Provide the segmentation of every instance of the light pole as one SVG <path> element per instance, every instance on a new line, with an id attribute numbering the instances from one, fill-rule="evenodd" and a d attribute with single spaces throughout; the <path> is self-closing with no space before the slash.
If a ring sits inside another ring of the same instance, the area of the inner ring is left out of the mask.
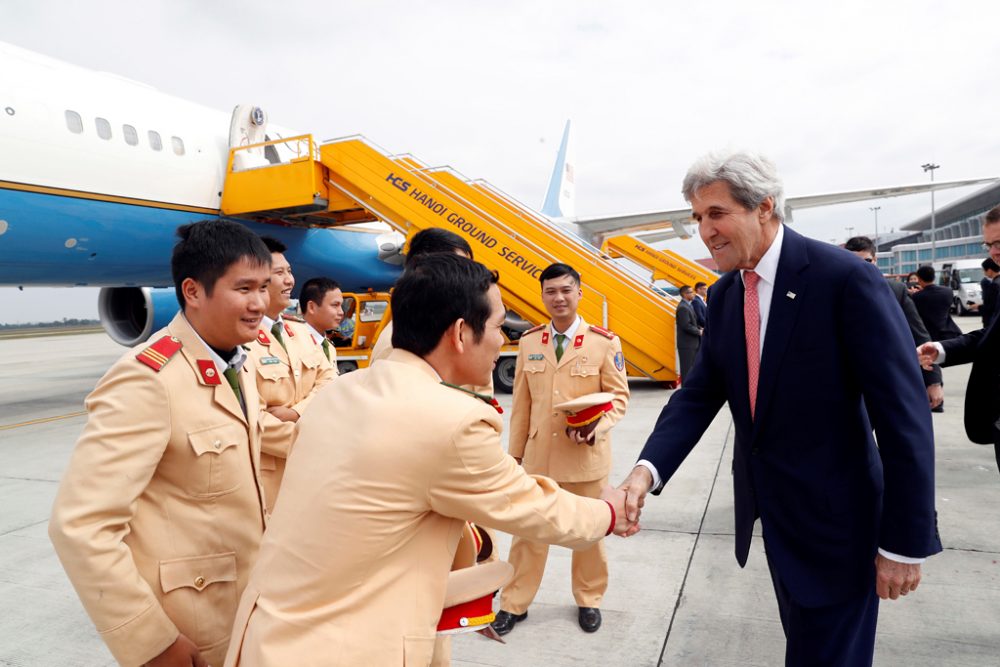
<path id="1" fill-rule="evenodd" d="M 878 212 L 881 207 L 879 206 L 872 207 L 868 209 L 874 212 L 875 220 L 875 238 L 874 240 L 876 252 L 876 263 L 877 261 L 877 255 L 879 242 L 878 237 L 879 237 L 878 230 Z"/>
<path id="2" fill-rule="evenodd" d="M 936 262 L 936 228 L 935 205 L 935 194 L 932 187 L 931 194 L 931 228 L 932 252 L 931 263 Z M 926 163 L 921 166 L 925 173 L 929 171 L 932 185 L 934 181 L 934 170 L 938 169 L 940 165 L 932 163 Z"/>

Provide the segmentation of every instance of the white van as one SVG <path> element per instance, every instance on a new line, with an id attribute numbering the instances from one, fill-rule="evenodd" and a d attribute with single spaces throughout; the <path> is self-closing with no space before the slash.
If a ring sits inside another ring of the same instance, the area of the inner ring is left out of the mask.
<path id="1" fill-rule="evenodd" d="M 981 280 L 984 276 L 982 265 L 982 259 L 961 259 L 956 260 L 937 262 L 933 265 L 937 273 L 937 284 L 953 289 L 953 302 L 952 311 L 963 315 L 972 312 L 969 307 L 970 304 L 982 305 Z"/>

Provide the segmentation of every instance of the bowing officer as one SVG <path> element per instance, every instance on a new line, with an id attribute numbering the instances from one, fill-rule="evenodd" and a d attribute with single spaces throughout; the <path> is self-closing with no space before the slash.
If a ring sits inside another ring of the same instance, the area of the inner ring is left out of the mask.
<path id="1" fill-rule="evenodd" d="M 301 422 L 294 456 L 289 460 L 282 500 L 273 514 L 251 582 L 243 596 L 226 665 L 369 666 L 427 667 L 433 658 L 436 633 L 446 599 L 449 574 L 466 521 L 577 549 L 592 545 L 614 529 L 623 534 L 635 532 L 617 519 L 625 497 L 612 492 L 608 502 L 571 495 L 546 478 L 530 476 L 502 450 L 502 419 L 494 407 L 458 386 L 485 383 L 500 351 L 505 313 L 494 273 L 472 261 L 441 253 L 424 257 L 402 275 L 391 298 L 396 325 L 390 357 L 338 379 L 318 395 Z M 330 455 L 330 431 L 337 431 L 336 454 Z"/>
<path id="2" fill-rule="evenodd" d="M 263 237 L 263 241 L 271 253 L 271 279 L 268 287 L 270 302 L 255 341 L 250 344 L 250 356 L 255 360 L 257 386 L 262 402 L 261 424 L 263 428 L 261 448 L 261 466 L 267 510 L 272 512 L 278 496 L 287 460 L 296 432 L 296 423 L 318 390 L 336 376 L 336 372 L 305 324 L 284 319 L 281 314 L 289 305 L 295 282 L 291 267 L 283 253 L 287 250 L 285 245 L 273 238 Z"/>
<path id="3" fill-rule="evenodd" d="M 115 362 L 85 401 L 89 418 L 58 490 L 48 532 L 58 555 L 85 608 L 116 660 L 123 665 L 221 665 L 228 645 L 237 603 L 257 553 L 266 522 L 259 478 L 258 398 L 252 363 L 241 346 L 255 337 L 267 303 L 271 255 L 257 236 L 242 226 L 225 220 L 182 225 L 172 258 L 172 273 L 181 310 L 168 326 Z"/>
<path id="4" fill-rule="evenodd" d="M 563 489 L 584 497 L 597 497 L 607 482 L 611 468 L 610 429 L 625 415 L 629 394 L 621 343 L 613 333 L 586 323 L 576 314 L 582 294 L 579 274 L 569 265 L 554 263 L 541 273 L 542 300 L 552 322 L 527 331 L 520 340 L 515 375 L 509 443 L 509 452 L 529 473 L 551 476 Z M 501 605 L 494 627 L 501 636 L 527 617 L 527 610 L 541 583 L 549 545 L 515 537 L 512 543 L 509 560 L 516 570 L 513 579 L 503 590 Z M 594 633 L 601 625 L 600 604 L 608 582 L 607 560 L 602 542 L 589 549 L 572 553 L 572 587 L 581 629 Z M 567 427 L 564 416 L 553 409 L 553 405 L 595 392 L 611 392 L 613 408 L 598 421 L 583 427 Z"/>

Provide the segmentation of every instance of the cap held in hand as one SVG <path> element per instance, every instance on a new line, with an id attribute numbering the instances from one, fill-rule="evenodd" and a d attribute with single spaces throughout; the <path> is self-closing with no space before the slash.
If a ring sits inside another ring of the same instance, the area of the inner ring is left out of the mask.
<path id="1" fill-rule="evenodd" d="M 482 630 L 494 620 L 493 605 L 492 599 L 496 591 L 509 582 L 513 575 L 513 567 L 505 561 L 494 561 L 452 571 L 449 575 L 443 611 L 437 627 L 438 634 L 455 634 Z"/>
<path id="2" fill-rule="evenodd" d="M 607 392 L 589 394 L 555 405 L 554 409 L 566 413 L 566 424 L 572 428 L 581 428 L 598 421 L 605 413 L 610 412 L 613 408 L 612 402 L 614 398 L 614 394 Z"/>

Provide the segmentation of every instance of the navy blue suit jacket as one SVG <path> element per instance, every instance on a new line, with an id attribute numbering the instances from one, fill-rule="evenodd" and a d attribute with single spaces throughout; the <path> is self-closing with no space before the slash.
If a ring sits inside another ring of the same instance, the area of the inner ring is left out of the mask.
<path id="1" fill-rule="evenodd" d="M 923 557 L 941 551 L 934 506 L 934 457 L 931 418 L 911 335 L 890 289 L 877 269 L 839 248 L 808 239 L 786 227 L 762 352 L 755 420 L 750 415 L 743 311 L 744 287 L 738 270 L 726 274 L 711 289 L 708 326 L 693 372 L 664 408 L 639 458 L 652 462 L 663 480 L 669 479 L 728 400 L 736 432 L 733 465 L 736 555 L 741 566 L 746 563 L 754 520 L 760 516 L 767 554 L 792 597 L 805 607 L 830 605 L 864 593 L 874 585 L 874 560 L 878 546 L 904 556 Z"/>
<path id="2" fill-rule="evenodd" d="M 705 328 L 707 321 L 707 304 L 700 298 L 702 297 L 696 295 L 694 299 L 690 302 L 693 308 L 697 319 L 698 327 Z"/>

